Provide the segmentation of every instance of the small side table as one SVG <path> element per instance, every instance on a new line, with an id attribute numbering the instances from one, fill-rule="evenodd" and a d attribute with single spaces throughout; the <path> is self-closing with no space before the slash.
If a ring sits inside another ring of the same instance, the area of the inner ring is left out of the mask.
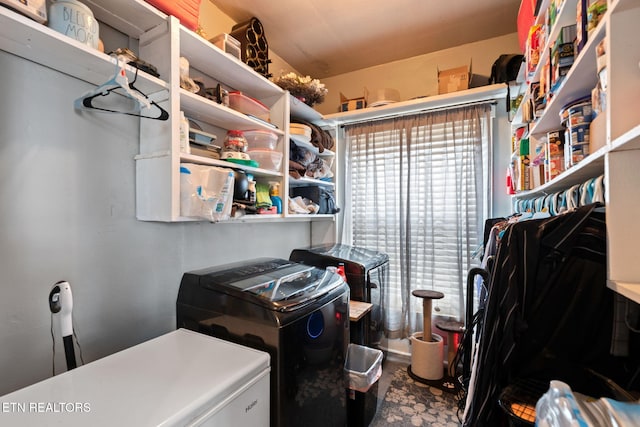
<path id="1" fill-rule="evenodd" d="M 373 305 L 370 303 L 359 301 L 350 300 L 349 305 L 350 331 L 350 341 L 353 343 L 363 345 L 368 345 L 368 334 L 367 334 L 370 318 L 369 320 L 371 310 Z"/>

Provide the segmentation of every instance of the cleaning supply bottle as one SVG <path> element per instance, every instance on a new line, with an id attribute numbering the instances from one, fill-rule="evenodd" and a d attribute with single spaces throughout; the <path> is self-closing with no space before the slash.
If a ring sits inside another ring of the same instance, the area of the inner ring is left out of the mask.
<path id="1" fill-rule="evenodd" d="M 248 182 L 249 182 L 247 194 L 248 203 L 254 205 L 256 202 L 256 182 L 253 178 L 253 174 L 247 174 Z"/>
<path id="2" fill-rule="evenodd" d="M 183 111 L 180 111 L 180 122 L 179 131 L 180 151 L 183 153 L 190 154 L 189 135 L 189 123 Z"/>
<path id="3" fill-rule="evenodd" d="M 347 277 L 346 276 L 344 263 L 339 263 L 338 267 L 336 267 L 336 273 L 342 277 L 346 284 L 347 281 Z"/>
<path id="4" fill-rule="evenodd" d="M 280 214 L 282 213 L 282 201 L 280 197 L 279 190 L 279 183 L 273 182 L 271 182 L 270 185 L 270 193 L 269 191 L 271 202 L 272 200 L 272 205 L 276 207 L 277 213 Z"/>

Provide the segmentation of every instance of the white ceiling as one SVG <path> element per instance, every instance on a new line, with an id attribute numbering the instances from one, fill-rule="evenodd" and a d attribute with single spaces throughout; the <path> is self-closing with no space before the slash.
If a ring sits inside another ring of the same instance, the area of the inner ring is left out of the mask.
<path id="1" fill-rule="evenodd" d="M 255 16 L 262 22 L 270 49 L 302 74 L 318 78 L 328 77 L 368 67 L 516 32 L 516 20 L 521 0 L 303 0 L 209 0 L 236 22 L 243 22 Z"/>

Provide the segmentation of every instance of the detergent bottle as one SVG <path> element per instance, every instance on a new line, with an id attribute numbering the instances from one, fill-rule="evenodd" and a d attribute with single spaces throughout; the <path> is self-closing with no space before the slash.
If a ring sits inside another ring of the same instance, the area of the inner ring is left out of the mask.
<path id="1" fill-rule="evenodd" d="M 269 192 L 271 201 L 273 206 L 275 206 L 277 211 L 277 215 L 282 213 L 282 201 L 280 197 L 279 187 L 279 183 L 275 182 L 270 182 L 270 190 Z"/>
<path id="2" fill-rule="evenodd" d="M 338 267 L 336 269 L 336 273 L 342 277 L 346 284 L 347 281 L 347 277 L 346 276 L 344 263 L 339 263 Z"/>

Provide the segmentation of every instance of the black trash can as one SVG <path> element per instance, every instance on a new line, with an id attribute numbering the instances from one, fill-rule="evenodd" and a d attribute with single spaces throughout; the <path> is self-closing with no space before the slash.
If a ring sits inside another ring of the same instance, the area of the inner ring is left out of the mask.
<path id="1" fill-rule="evenodd" d="M 346 385 L 347 401 L 347 419 L 349 427 L 365 427 L 369 425 L 376 413 L 377 407 L 378 380 L 382 372 L 382 365 L 383 355 L 382 351 L 361 345 L 351 343 L 349 345 L 344 368 Z"/>

